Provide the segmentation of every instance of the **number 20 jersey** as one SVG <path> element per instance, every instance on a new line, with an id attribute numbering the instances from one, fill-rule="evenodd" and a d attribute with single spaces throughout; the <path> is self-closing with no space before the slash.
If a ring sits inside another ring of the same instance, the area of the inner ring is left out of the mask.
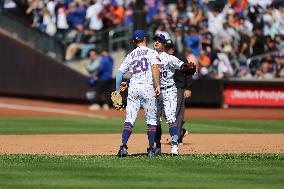
<path id="1" fill-rule="evenodd" d="M 156 51 L 145 46 L 141 46 L 136 48 L 130 53 L 127 56 L 124 60 L 119 69 L 123 74 L 127 72 L 131 72 L 132 76 L 130 80 L 130 85 L 141 84 L 153 84 L 153 79 L 151 66 L 154 64 L 161 64 L 161 62 L 159 58 L 159 54 Z"/>

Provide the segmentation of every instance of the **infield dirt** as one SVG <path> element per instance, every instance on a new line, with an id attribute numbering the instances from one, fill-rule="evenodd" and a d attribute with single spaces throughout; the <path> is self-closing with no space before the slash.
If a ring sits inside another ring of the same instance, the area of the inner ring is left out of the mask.
<path id="1" fill-rule="evenodd" d="M 71 154 L 82 155 L 113 155 L 117 152 L 121 136 L 120 134 L 107 134 L 83 135 L 0 135 L 0 154 L 46 154 L 67 155 Z M 211 153 L 215 154 L 232 153 L 284 153 L 284 134 L 191 134 L 184 139 L 184 145 L 180 147 L 181 154 L 206 154 Z M 108 110 L 110 111 L 89 111 L 87 105 L 80 105 L 68 104 L 35 100 L 31 100 L 14 98 L 0 97 L 0 116 L 36 116 L 59 117 L 94 117 L 115 118 L 124 117 L 125 111 Z M 240 108 L 218 109 L 187 109 L 185 117 L 189 119 L 273 119 L 284 120 L 284 109 L 276 108 Z M 129 154 L 136 154 L 145 153 L 147 146 L 147 138 L 146 134 L 134 134 L 129 141 Z M 163 151 L 167 154 L 170 150 L 170 145 L 168 145 L 169 135 L 163 135 Z M 142 111 L 139 117 L 143 117 Z"/>

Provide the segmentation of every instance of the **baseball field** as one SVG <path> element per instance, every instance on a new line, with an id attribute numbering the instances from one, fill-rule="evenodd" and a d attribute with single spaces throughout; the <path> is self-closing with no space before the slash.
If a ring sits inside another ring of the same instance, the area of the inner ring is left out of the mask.
<path id="1" fill-rule="evenodd" d="M 124 111 L 89 111 L 88 106 L 33 100 L 0 97 L 0 188 L 154 188 L 284 188 L 284 109 L 268 108 L 191 109 L 187 109 L 185 127 L 190 133 L 184 140 L 184 144 L 180 148 L 181 156 L 173 157 L 167 153 L 170 153 L 169 137 L 165 122 L 163 126 L 164 132 L 162 142 L 163 156 L 148 159 L 146 155 L 147 141 L 146 129 L 142 113 L 134 128 L 134 132 L 129 142 L 129 150 L 130 156 L 126 158 L 115 158 L 120 142 Z"/>

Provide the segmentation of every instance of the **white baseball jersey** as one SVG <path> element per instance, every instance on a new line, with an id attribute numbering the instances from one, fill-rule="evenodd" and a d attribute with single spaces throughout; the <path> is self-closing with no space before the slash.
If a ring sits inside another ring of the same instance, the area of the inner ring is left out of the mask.
<path id="1" fill-rule="evenodd" d="M 174 56 L 172 55 L 170 55 L 164 52 L 163 52 L 159 54 L 159 57 L 161 61 L 161 64 L 159 64 L 160 72 L 160 80 L 161 88 L 169 86 L 173 86 L 175 83 L 173 78 L 174 72 L 175 74 L 175 69 L 180 69 L 181 65 L 185 62 L 183 62 Z"/>
<path id="2" fill-rule="evenodd" d="M 159 56 L 157 52 L 145 46 L 135 48 L 131 53 L 129 53 L 121 65 L 119 69 L 122 73 L 130 72 L 132 75 L 129 86 L 127 99 L 126 116 L 125 122 L 129 122 L 134 126 L 139 111 L 142 105 L 144 110 L 147 124 L 156 125 L 157 107 L 157 103 L 155 95 L 153 79 L 152 72 L 152 68 L 151 68 L 153 64 L 160 64 L 158 56 Z"/>
<path id="3" fill-rule="evenodd" d="M 160 58 L 162 64 L 159 64 L 160 72 L 160 73 L 161 95 L 158 97 L 157 102 L 157 121 L 159 125 L 160 123 L 160 119 L 164 111 L 166 117 L 167 123 L 172 123 L 176 121 L 175 112 L 176 114 L 177 100 L 177 89 L 174 81 L 173 76 L 175 72 L 175 69 L 180 69 L 181 65 L 185 62 L 183 62 L 174 56 L 168 54 L 164 52 L 163 52 L 159 54 L 159 58 Z"/>
<path id="4" fill-rule="evenodd" d="M 132 76 L 130 80 L 130 85 L 143 84 L 153 84 L 153 80 L 151 66 L 154 64 L 161 64 L 159 57 L 159 55 L 156 51 L 145 46 L 140 46 L 142 47 L 138 47 L 131 52 L 127 56 L 121 65 L 119 69 L 122 73 L 131 72 Z"/>

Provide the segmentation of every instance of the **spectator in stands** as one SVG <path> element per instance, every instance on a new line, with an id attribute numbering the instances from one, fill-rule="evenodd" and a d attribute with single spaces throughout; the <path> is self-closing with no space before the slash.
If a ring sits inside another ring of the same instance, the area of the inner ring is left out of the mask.
<path id="1" fill-rule="evenodd" d="M 277 76 L 281 78 L 284 78 L 284 55 L 282 54 L 278 55 L 275 59 L 276 61 L 277 71 Z"/>
<path id="2" fill-rule="evenodd" d="M 86 11 L 85 4 L 83 0 L 78 0 L 78 2 L 72 2 L 69 4 L 67 18 L 69 24 L 71 28 L 75 32 L 76 30 L 76 36 L 75 41 L 77 42 L 81 42 L 82 35 L 84 30 L 84 25 L 85 21 Z"/>
<path id="3" fill-rule="evenodd" d="M 211 64 L 211 60 L 209 56 L 208 56 L 204 50 L 202 50 L 200 55 L 199 62 L 200 66 L 203 67 L 209 67 Z"/>
<path id="4" fill-rule="evenodd" d="M 216 79 L 220 79 L 229 77 L 234 75 L 234 72 L 231 63 L 229 59 L 229 54 L 232 50 L 231 46 L 229 45 L 225 45 L 217 55 L 218 58 L 214 61 L 214 65 L 216 65 L 217 69 L 217 74 Z"/>
<path id="5" fill-rule="evenodd" d="M 44 5 L 42 1 L 38 0 L 33 0 L 31 4 L 29 6 L 26 11 L 26 14 L 29 15 L 31 14 L 33 18 L 32 24 L 31 27 L 40 29 L 41 31 L 40 23 L 42 19 L 43 14 L 42 11 L 43 7 L 44 9 Z"/>
<path id="6" fill-rule="evenodd" d="M 253 77 L 249 70 L 249 68 L 245 65 L 244 65 L 240 67 L 238 75 L 241 79 L 252 79 Z"/>
<path id="7" fill-rule="evenodd" d="M 83 0 L 79 0 L 76 2 L 77 1 L 72 2 L 69 4 L 67 17 L 69 24 L 70 22 L 71 27 L 78 30 L 78 31 L 82 31 L 84 28 L 84 24 L 85 20 L 86 12 L 85 4 Z"/>
<path id="8" fill-rule="evenodd" d="M 270 4 L 267 8 L 266 12 L 263 16 L 264 26 L 264 35 L 266 36 L 270 36 L 273 40 L 275 37 L 275 36 L 279 34 L 280 26 L 280 24 L 278 20 L 276 19 L 274 14 L 273 13 L 273 6 L 271 5 Z"/>
<path id="9" fill-rule="evenodd" d="M 128 28 L 132 26 L 133 21 L 134 5 L 132 4 L 128 4 L 130 5 L 126 8 L 125 13 L 124 22 L 124 26 Z"/>
<path id="10" fill-rule="evenodd" d="M 211 60 L 209 56 L 208 56 L 204 50 L 202 50 L 200 55 L 198 63 L 199 63 L 198 66 L 198 76 L 199 78 L 203 78 L 207 77 L 210 71 L 212 66 L 211 64 Z"/>
<path id="11" fill-rule="evenodd" d="M 239 32 L 242 31 L 248 34 L 248 35 L 252 35 L 254 25 L 253 27 L 253 25 L 249 20 L 245 19 L 246 18 L 242 15 L 244 14 L 240 14 L 239 19 L 239 24 L 236 28 Z"/>
<path id="12" fill-rule="evenodd" d="M 100 58 L 99 58 L 95 49 L 90 49 L 88 53 L 89 61 L 86 66 L 86 71 L 87 69 L 88 73 L 92 75 L 92 74 L 96 72 L 100 65 Z M 97 79 L 96 77 L 95 79 Z"/>
<path id="13" fill-rule="evenodd" d="M 280 36 L 281 35 L 283 41 L 284 39 L 284 3 L 283 0 L 279 7 L 279 10 L 275 10 L 274 12 L 276 20 L 280 21 L 279 22 L 280 27 L 279 32 Z"/>
<path id="14" fill-rule="evenodd" d="M 192 8 L 192 10 L 193 8 L 192 13 L 189 13 L 190 25 L 196 26 L 201 22 L 202 22 L 204 18 L 203 11 L 196 5 L 195 4 Z"/>
<path id="15" fill-rule="evenodd" d="M 249 56 L 250 58 L 250 39 L 249 35 L 246 34 L 244 30 L 240 30 L 240 39 L 238 51 L 238 59 L 241 65 L 242 64 L 246 64 L 246 62 L 248 58 Z"/>
<path id="16" fill-rule="evenodd" d="M 70 61 L 70 60 L 74 60 L 78 59 L 87 58 L 88 52 L 90 49 L 95 48 L 96 48 L 96 45 L 92 44 L 80 43 L 71 43 L 69 46 L 68 44 L 65 55 L 65 60 Z"/>
<path id="17" fill-rule="evenodd" d="M 176 48 L 176 50 L 180 55 L 183 51 L 184 52 L 183 38 L 182 27 L 178 26 L 180 27 L 176 27 L 174 31 L 174 33 L 172 37 L 172 39 Z"/>
<path id="18" fill-rule="evenodd" d="M 265 43 L 267 51 L 268 52 L 273 52 L 277 51 L 277 44 L 275 40 L 273 39 L 272 38 L 269 34 L 267 37 L 266 35 L 266 45 Z"/>
<path id="19" fill-rule="evenodd" d="M 256 26 L 254 34 L 256 35 L 252 36 L 250 46 L 252 49 L 252 56 L 254 56 L 264 54 L 265 50 L 265 41 L 266 41 L 264 36 L 263 34 L 262 27 L 260 26 Z"/>
<path id="20" fill-rule="evenodd" d="M 90 108 L 90 110 L 99 110 L 102 106 L 104 110 L 108 110 L 111 103 L 110 94 L 111 96 L 112 86 L 113 82 L 112 75 L 114 64 L 113 58 L 109 55 L 108 51 L 104 50 L 102 50 L 100 54 L 101 56 L 99 66 L 93 74 L 92 74 L 94 79 L 95 77 L 97 80 L 95 87 L 96 94 L 95 99 L 95 104 L 93 104 Z"/>
<path id="21" fill-rule="evenodd" d="M 229 44 L 234 45 L 238 43 L 235 41 L 239 41 L 239 35 L 236 30 L 231 27 L 228 22 L 224 22 L 222 29 L 220 29 L 218 33 L 215 37 L 215 47 L 219 49 L 220 49 L 223 44 Z"/>
<path id="22" fill-rule="evenodd" d="M 272 55 L 268 60 L 263 59 L 263 54 L 272 51 L 276 51 L 280 52 L 284 47 L 284 2 L 280 0 L 229 0 L 224 5 L 224 1 L 192 0 L 181 1 L 169 0 L 164 1 L 160 0 L 128 0 L 124 1 L 120 0 L 46 0 L 13 1 L 5 0 L 4 8 L 10 12 L 21 15 L 19 9 L 23 10 L 28 14 L 27 19 L 32 18 L 33 22 L 32 27 L 36 28 L 52 36 L 56 30 L 55 37 L 61 41 L 67 51 L 66 54 L 67 60 L 74 60 L 77 58 L 84 58 L 87 51 L 97 45 L 107 48 L 108 42 L 108 32 L 102 32 L 106 29 L 110 29 L 120 26 L 133 27 L 133 13 L 137 10 L 147 10 L 147 27 L 155 33 L 162 33 L 173 40 L 179 53 L 186 52 L 188 57 L 194 61 L 200 60 L 200 70 L 209 75 L 218 71 L 218 67 L 212 64 L 208 67 L 201 65 L 209 59 L 213 63 L 221 58 L 217 56 L 217 51 L 223 51 L 223 46 L 230 46 L 231 52 L 225 53 L 229 60 L 236 75 L 242 77 L 238 73 L 239 67 L 245 65 L 249 58 L 254 57 L 249 68 L 253 76 L 258 69 L 259 71 L 263 61 L 268 61 L 272 70 L 278 70 L 276 76 L 280 78 L 280 67 L 275 66 L 277 62 Z M 190 48 L 193 54 L 183 49 Z M 201 50 L 205 51 L 199 59 Z"/>
<path id="23" fill-rule="evenodd" d="M 17 13 L 17 7 L 16 3 L 12 0 L 4 0 L 4 3 L 3 8 L 7 10 L 5 11 L 8 11 L 12 13 Z M 2 5 L 1 2 L 0 5 Z"/>
<path id="24" fill-rule="evenodd" d="M 190 27 L 188 32 L 186 36 L 185 37 L 185 43 L 186 47 L 192 49 L 193 54 L 198 58 L 200 55 L 200 48 L 201 44 L 200 40 L 200 36 L 197 31 L 197 28 L 192 26 L 193 27 Z"/>
<path id="25" fill-rule="evenodd" d="M 269 63 L 265 62 L 266 63 L 263 63 L 259 69 L 257 69 L 255 76 L 258 79 L 273 79 L 274 77 L 274 75 L 271 70 L 271 65 Z"/>
<path id="26" fill-rule="evenodd" d="M 225 21 L 225 16 L 226 16 L 225 12 L 221 12 L 221 13 L 215 10 L 211 11 L 213 12 L 209 11 L 208 16 L 208 28 L 209 30 L 214 36 L 218 34 L 218 32 L 222 29 L 223 25 L 223 24 Z"/>
<path id="27" fill-rule="evenodd" d="M 66 49 L 65 58 L 65 60 L 70 61 L 70 60 L 74 60 L 79 58 L 81 53 L 81 45 L 78 43 L 73 43 L 69 45 L 68 45 Z"/>
<path id="28" fill-rule="evenodd" d="M 229 0 L 229 2 L 231 6 L 236 12 L 240 12 L 245 11 L 243 10 L 247 7 L 248 3 L 248 0 Z"/>
<path id="29" fill-rule="evenodd" d="M 97 32 L 103 28 L 103 23 L 101 17 L 99 15 L 103 8 L 103 7 L 99 1 L 97 0 L 92 0 L 91 2 L 92 4 L 87 8 L 86 17 L 87 22 L 89 23 L 88 27 L 89 29 L 94 31 L 94 35 L 96 30 Z"/>
<path id="30" fill-rule="evenodd" d="M 250 5 L 258 6 L 259 8 L 264 9 L 265 8 L 272 3 L 273 0 L 248 0 Z"/>
<path id="31" fill-rule="evenodd" d="M 115 26 L 114 23 L 115 15 L 112 11 L 111 13 L 112 7 L 113 7 L 111 3 L 108 3 L 107 1 L 103 3 L 105 4 L 104 5 L 102 10 L 99 15 L 100 19 L 101 18 L 103 22 L 103 29 L 107 29 L 111 28 Z"/>
<path id="32" fill-rule="evenodd" d="M 214 37 L 210 31 L 209 33 L 208 27 L 204 24 L 202 24 L 201 27 L 200 31 L 201 41 L 202 49 L 205 50 L 206 53 L 212 53 L 213 51 L 213 39 Z"/>
<path id="33" fill-rule="evenodd" d="M 123 20 L 125 15 L 125 11 L 123 7 L 124 6 L 121 6 L 116 3 L 111 7 L 111 12 L 113 12 L 114 16 L 114 18 L 113 23 L 117 26 L 121 26 L 123 24 Z"/>
<path id="34" fill-rule="evenodd" d="M 247 15 L 250 21 L 253 25 L 254 27 L 258 25 L 263 25 L 263 20 L 261 19 L 261 15 L 260 15 L 262 10 L 260 6 L 258 6 L 254 3 L 250 2 L 250 4 L 247 10 L 248 11 Z"/>
<path id="35" fill-rule="evenodd" d="M 55 35 L 55 37 L 61 41 L 62 41 L 63 44 L 66 44 L 65 40 L 69 27 L 69 25 L 67 19 L 67 8 L 65 6 L 64 0 L 59 0 L 56 4 L 54 10 L 56 17 L 56 23 L 57 31 Z"/>
<path id="36" fill-rule="evenodd" d="M 145 5 L 146 5 L 148 9 L 147 8 L 146 18 L 146 22 L 149 24 L 153 21 L 158 14 L 158 2 L 160 1 L 156 0 L 145 0 Z"/>
<path id="37" fill-rule="evenodd" d="M 276 46 L 278 51 L 280 51 L 284 49 L 284 40 L 281 40 L 281 36 L 280 35 L 276 35 L 278 36 L 275 36 L 275 40 Z"/>
<path id="38" fill-rule="evenodd" d="M 85 29 L 82 36 L 81 41 L 83 43 L 87 43 L 89 44 L 94 43 L 100 40 L 100 36 L 99 38 L 98 33 L 103 28 L 103 24 L 102 19 L 99 15 L 103 8 L 103 7 L 100 2 L 101 1 L 95 0 L 91 0 L 90 5 L 87 9 L 86 11 L 85 24 Z"/>
<path id="39" fill-rule="evenodd" d="M 96 75 L 92 74 L 96 72 L 99 66 L 100 62 L 100 56 L 99 58 L 95 49 L 90 49 L 88 53 L 88 60 L 81 62 L 81 64 L 83 68 L 87 75 L 89 75 L 88 82 L 89 91 L 87 91 L 86 96 L 88 101 L 92 104 L 94 103 L 95 95 L 96 97 L 96 91 L 94 90 L 95 84 L 96 86 L 97 79 Z M 90 108 L 90 110 L 92 106 L 91 104 Z"/>

